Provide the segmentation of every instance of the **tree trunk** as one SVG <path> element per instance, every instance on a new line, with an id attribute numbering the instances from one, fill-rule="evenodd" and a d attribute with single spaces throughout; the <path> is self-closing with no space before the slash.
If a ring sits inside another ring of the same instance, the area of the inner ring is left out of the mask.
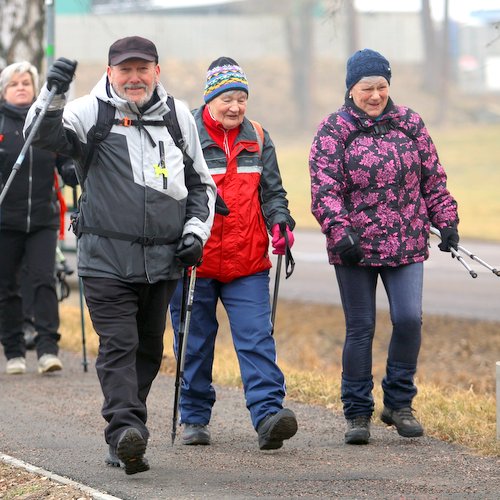
<path id="1" fill-rule="evenodd" d="M 298 127 L 305 128 L 309 125 L 311 105 L 311 74 L 313 66 L 313 12 L 318 0 L 294 0 L 291 10 L 286 18 L 286 29 L 291 71 L 292 75 L 292 96 L 296 109 L 296 119 Z"/>
<path id="2" fill-rule="evenodd" d="M 44 54 L 44 29 L 45 17 L 44 0 L 0 0 L 0 69 L 10 64 L 24 60 L 29 61 L 41 71 Z"/>
<path id="3" fill-rule="evenodd" d="M 449 104 L 449 89 L 448 87 L 450 75 L 450 61 L 449 38 L 450 34 L 449 25 L 449 0 L 444 0 L 444 13 L 442 33 L 441 56 L 441 67 L 439 87 L 439 101 L 437 123 L 441 124 L 445 122 L 447 116 Z"/>
<path id="4" fill-rule="evenodd" d="M 359 34 L 359 25 L 357 12 L 356 8 L 354 4 L 354 0 L 347 0 L 345 3 L 347 18 L 348 29 L 347 38 L 347 49 L 348 53 L 347 57 L 349 57 L 355 52 L 360 49 Z"/>
<path id="5" fill-rule="evenodd" d="M 436 91 L 439 84 L 436 80 L 436 76 L 438 73 L 438 66 L 437 62 L 439 52 L 436 40 L 436 35 L 431 15 L 430 0 L 422 0 L 421 13 L 422 32 L 424 43 L 424 60 L 423 75 L 424 79 L 423 84 L 424 88 L 432 92 Z"/>

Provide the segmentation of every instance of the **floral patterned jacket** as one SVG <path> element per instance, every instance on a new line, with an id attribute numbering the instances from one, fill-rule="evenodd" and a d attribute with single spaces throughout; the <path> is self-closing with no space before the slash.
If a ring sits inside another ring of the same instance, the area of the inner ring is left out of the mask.
<path id="1" fill-rule="evenodd" d="M 420 116 L 409 108 L 395 105 L 390 100 L 383 114 L 375 121 L 346 99 L 344 106 L 323 120 L 318 129 L 311 148 L 309 162 L 311 181 L 312 211 L 327 238 L 327 249 L 330 264 L 341 264 L 339 253 L 352 233 L 357 235 L 365 257 L 360 266 L 396 266 L 423 261 L 428 258 L 429 228 L 431 224 L 439 229 L 458 226 L 457 204 L 446 187 L 446 174 L 439 160 L 435 146 Z M 379 127 L 378 133 L 373 131 L 374 124 Z"/>

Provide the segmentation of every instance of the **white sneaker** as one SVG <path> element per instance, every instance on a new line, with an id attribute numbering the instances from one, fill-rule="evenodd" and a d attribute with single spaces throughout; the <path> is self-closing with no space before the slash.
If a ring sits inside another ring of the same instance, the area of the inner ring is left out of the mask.
<path id="1" fill-rule="evenodd" d="M 44 354 L 39 358 L 38 363 L 38 373 L 47 373 L 62 370 L 62 363 L 56 355 L 52 354 Z"/>
<path id="2" fill-rule="evenodd" d="M 7 361 L 6 366 L 6 373 L 9 374 L 22 374 L 26 373 L 26 361 L 24 357 L 15 357 L 17 358 L 12 358 Z"/>

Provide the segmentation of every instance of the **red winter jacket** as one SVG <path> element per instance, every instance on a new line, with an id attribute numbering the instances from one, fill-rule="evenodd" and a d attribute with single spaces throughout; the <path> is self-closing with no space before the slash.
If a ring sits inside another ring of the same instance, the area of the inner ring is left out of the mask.
<path id="1" fill-rule="evenodd" d="M 204 248 L 202 265 L 197 270 L 198 277 L 212 278 L 222 282 L 229 282 L 240 277 L 247 276 L 269 269 L 271 265 L 268 253 L 269 240 L 268 231 L 274 224 L 285 222 L 292 230 L 295 224 L 289 213 L 286 192 L 283 188 L 274 146 L 268 134 L 264 131 L 263 151 L 260 152 L 256 134 L 251 122 L 245 118 L 238 130 L 226 132 L 207 113 L 203 114 L 204 106 L 194 112 L 204 156 L 219 193 L 230 210 L 228 217 L 216 214 L 210 236 Z M 228 134 L 225 144 L 229 152 L 227 156 L 224 150 L 224 134 Z"/>

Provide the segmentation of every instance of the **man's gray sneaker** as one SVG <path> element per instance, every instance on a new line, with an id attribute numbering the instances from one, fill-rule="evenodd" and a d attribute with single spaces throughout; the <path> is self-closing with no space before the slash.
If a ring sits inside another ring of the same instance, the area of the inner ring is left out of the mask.
<path id="1" fill-rule="evenodd" d="M 282 448 L 283 441 L 292 437 L 296 434 L 298 427 L 295 415 L 290 409 L 281 409 L 279 412 L 266 415 L 262 421 L 260 422 L 257 430 L 258 436 L 258 442 L 260 450 L 270 450 Z"/>
<path id="2" fill-rule="evenodd" d="M 137 429 L 130 427 L 123 431 L 118 441 L 116 448 L 116 455 L 119 461 L 123 462 L 126 474 L 129 475 L 149 470 L 149 465 L 147 461 L 144 457 L 147 445 L 146 441 Z"/>
<path id="3" fill-rule="evenodd" d="M 207 425 L 199 424 L 194 424 L 184 423 L 183 426 L 182 440 L 182 444 L 187 445 L 210 445 L 211 436 Z"/>
<path id="4" fill-rule="evenodd" d="M 346 419 L 347 426 L 347 430 L 345 433 L 345 443 L 348 444 L 361 445 L 368 444 L 370 436 L 370 423 L 371 417 L 368 415 L 360 415 L 350 419 Z"/>
<path id="5" fill-rule="evenodd" d="M 419 437 L 424 434 L 424 430 L 422 426 L 414 416 L 412 407 L 407 407 L 395 410 L 384 407 L 381 417 L 382 422 L 386 424 L 395 426 L 399 435 L 410 438 L 413 437 Z"/>

